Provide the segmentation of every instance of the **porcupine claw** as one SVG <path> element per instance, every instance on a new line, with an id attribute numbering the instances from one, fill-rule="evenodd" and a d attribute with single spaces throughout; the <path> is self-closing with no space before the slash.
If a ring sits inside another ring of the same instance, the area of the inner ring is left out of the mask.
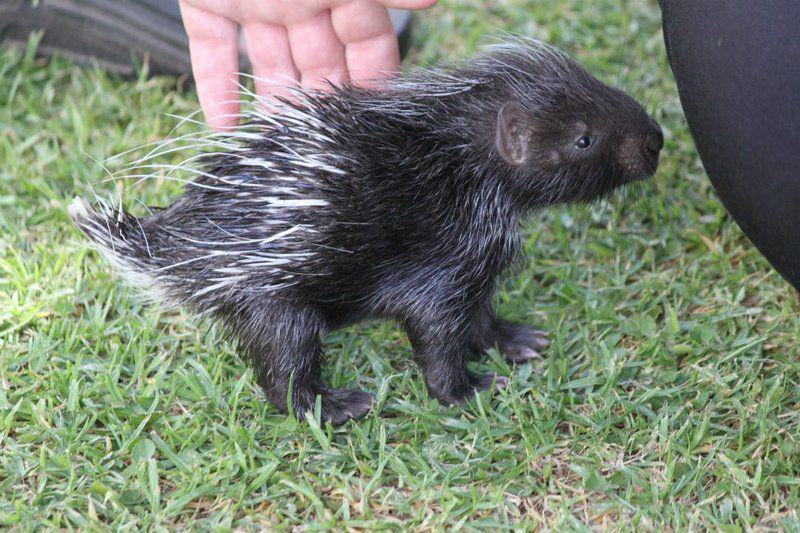
<path id="1" fill-rule="evenodd" d="M 549 344 L 546 332 L 523 324 L 516 324 L 509 322 L 503 322 L 495 332 L 496 338 L 496 347 L 505 357 L 509 362 L 520 364 L 524 363 L 530 360 L 541 358 L 540 350 L 546 348 Z"/>

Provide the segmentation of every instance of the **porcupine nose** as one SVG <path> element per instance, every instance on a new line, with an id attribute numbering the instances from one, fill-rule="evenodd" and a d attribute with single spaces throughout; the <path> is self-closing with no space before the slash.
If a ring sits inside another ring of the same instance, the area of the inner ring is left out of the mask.
<path id="1" fill-rule="evenodd" d="M 653 172 L 658 166 L 660 152 L 664 144 L 664 138 L 662 130 L 659 124 L 651 117 L 649 120 L 649 127 L 644 139 L 644 154 L 648 165 Z"/>

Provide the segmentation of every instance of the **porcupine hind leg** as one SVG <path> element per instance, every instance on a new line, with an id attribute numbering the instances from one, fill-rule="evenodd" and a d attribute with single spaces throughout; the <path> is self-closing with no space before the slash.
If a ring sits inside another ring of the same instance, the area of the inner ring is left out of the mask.
<path id="1" fill-rule="evenodd" d="M 429 393 L 442 403 L 453 405 L 462 405 L 469 401 L 477 391 L 490 389 L 494 382 L 496 388 L 505 387 L 509 381 L 506 377 L 493 374 L 482 375 L 473 373 L 467 370 L 465 357 L 469 350 L 471 334 L 471 325 L 467 318 L 444 315 L 409 320 L 404 325 L 414 350 L 414 356 L 423 373 Z"/>
<path id="2" fill-rule="evenodd" d="M 472 351 L 482 353 L 492 348 L 497 348 L 509 362 L 520 364 L 540 357 L 540 351 L 549 345 L 546 332 L 527 325 L 514 323 L 497 317 L 490 303 L 485 303 L 478 312 L 473 322 Z"/>
<path id="3" fill-rule="evenodd" d="M 252 306 L 244 312 L 239 312 L 235 321 L 235 330 L 241 344 L 254 368 L 259 383 L 273 404 L 283 412 L 287 411 L 290 395 L 292 408 L 296 416 L 302 420 L 306 412 L 313 411 L 317 395 L 321 397 L 321 422 L 329 421 L 334 425 L 340 425 L 351 419 L 361 418 L 370 410 L 373 403 L 373 395 L 358 389 L 335 389 L 324 384 L 320 377 L 320 368 L 323 358 L 320 334 L 324 332 L 324 323 L 312 309 L 299 309 L 294 306 L 260 302 L 258 306 Z"/>

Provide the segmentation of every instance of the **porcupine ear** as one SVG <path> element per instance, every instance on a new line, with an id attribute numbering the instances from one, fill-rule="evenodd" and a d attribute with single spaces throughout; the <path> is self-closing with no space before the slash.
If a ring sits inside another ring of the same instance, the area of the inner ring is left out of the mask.
<path id="1" fill-rule="evenodd" d="M 497 114 L 496 141 L 496 148 L 503 159 L 512 166 L 519 166 L 527 161 L 529 153 L 529 147 L 532 135 L 529 126 L 528 113 L 520 103 L 512 100 L 504 104 Z"/>

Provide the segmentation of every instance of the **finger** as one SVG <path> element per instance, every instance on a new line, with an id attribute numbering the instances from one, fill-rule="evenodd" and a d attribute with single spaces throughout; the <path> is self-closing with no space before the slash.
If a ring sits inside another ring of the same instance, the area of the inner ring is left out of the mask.
<path id="1" fill-rule="evenodd" d="M 255 81 L 256 94 L 264 96 L 271 94 L 286 97 L 290 91 L 286 88 L 296 85 L 299 80 L 299 75 L 293 61 L 287 32 L 284 27 L 265 23 L 249 23 L 242 27 Z"/>
<path id="2" fill-rule="evenodd" d="M 398 43 L 391 20 L 386 8 L 370 0 L 356 0 L 332 9 L 331 20 L 335 33 L 345 46 L 345 56 L 350 79 L 356 83 L 384 77 L 398 71 L 400 58 Z"/>
<path id="3" fill-rule="evenodd" d="M 217 14 L 196 7 L 181 1 L 180 6 L 182 16 L 189 40 L 191 63 L 200 103 L 209 126 L 218 130 L 234 126 L 238 121 L 239 106 L 237 102 L 238 59 L 237 26 L 235 22 Z"/>
<path id="4" fill-rule="evenodd" d="M 376 1 L 386 7 L 401 9 L 417 10 L 429 8 L 436 4 L 438 0 L 378 0 Z"/>
<path id="5" fill-rule="evenodd" d="M 290 24 L 287 29 L 293 61 L 300 73 L 301 84 L 305 87 L 326 88 L 326 79 L 336 85 L 348 81 L 347 66 L 344 46 L 333 30 L 329 11 L 325 10 L 306 20 Z"/>

